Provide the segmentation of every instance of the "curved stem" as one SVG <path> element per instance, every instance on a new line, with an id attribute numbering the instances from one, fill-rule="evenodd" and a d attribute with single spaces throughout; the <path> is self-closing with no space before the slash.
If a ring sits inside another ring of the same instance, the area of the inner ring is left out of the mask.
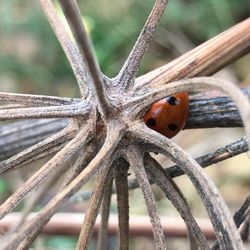
<path id="1" fill-rule="evenodd" d="M 48 178 L 64 167 L 67 162 L 82 148 L 83 148 L 86 143 L 89 139 L 89 134 L 90 132 L 88 126 L 83 126 L 80 130 L 76 136 L 60 151 L 49 161 L 42 167 L 30 178 L 14 193 L 0 206 L 0 218 L 3 218 L 7 214 L 13 210 L 30 191 L 37 187 Z"/>
<path id="2" fill-rule="evenodd" d="M 145 53 L 149 46 L 161 17 L 166 7 L 168 0 L 156 0 L 152 10 L 146 21 L 142 30 L 134 46 L 122 68 L 114 81 L 121 86 L 126 89 L 134 84 L 134 80 L 142 59 Z"/>
<path id="3" fill-rule="evenodd" d="M 139 89 L 143 86 L 156 86 L 185 78 L 189 78 L 199 76 L 208 76 L 214 74 L 226 65 L 249 52 L 250 48 L 250 18 L 249 18 L 234 26 L 190 51 L 180 57 L 169 63 L 146 74 L 136 79 L 136 89 Z"/>
<path id="4" fill-rule="evenodd" d="M 119 231 L 119 240 L 118 249 L 123 250 L 128 250 L 129 248 L 129 201 L 128 186 L 127 184 L 129 164 L 123 158 L 119 158 L 116 162 L 113 169 L 117 193 L 117 205 L 118 209 Z"/>
<path id="5" fill-rule="evenodd" d="M 98 213 L 99 210 L 103 199 L 104 191 L 106 182 L 111 178 L 111 172 L 110 168 L 112 160 L 110 157 L 110 161 L 106 163 L 106 165 L 101 168 L 96 176 L 96 180 L 95 181 L 93 190 L 88 206 L 85 216 L 84 221 L 82 225 L 76 248 L 76 250 L 83 250 L 88 248 L 89 241 L 94 229 L 94 227 Z"/>
<path id="6" fill-rule="evenodd" d="M 73 104 L 80 101 L 79 99 L 62 97 L 50 96 L 38 95 L 22 94 L 14 93 L 0 92 L 0 102 L 3 102 L 21 104 L 26 105 L 34 107 L 35 106 L 53 106 L 66 105 Z"/>
<path id="7" fill-rule="evenodd" d="M 128 161 L 134 172 L 144 196 L 145 201 L 147 206 L 150 219 L 153 229 L 153 233 L 155 248 L 160 250 L 166 249 L 166 244 L 162 226 L 161 225 L 159 214 L 153 192 L 152 191 L 144 168 L 143 157 L 142 153 L 138 147 L 134 146 L 130 146 L 127 151 L 126 154 Z"/>
<path id="8" fill-rule="evenodd" d="M 240 112 L 247 134 L 250 135 L 250 104 L 247 97 L 242 93 L 239 87 L 234 84 L 230 82 L 210 77 L 201 77 L 195 78 L 182 80 L 175 82 L 170 83 L 167 85 L 158 87 L 154 90 L 148 94 L 143 95 L 143 97 L 136 98 L 137 109 L 135 112 L 136 115 L 140 114 L 141 115 L 145 113 L 147 108 L 156 101 L 163 98 L 163 97 L 184 91 L 194 91 L 211 89 L 215 89 L 220 90 L 227 94 L 234 101 L 238 108 Z"/>
<path id="9" fill-rule="evenodd" d="M 46 118 L 59 118 L 83 116 L 87 113 L 89 112 L 90 108 L 89 103 L 83 101 L 76 104 L 58 106 L 38 107 L 19 108 L 13 109 L 0 110 L 0 121 L 10 120 L 21 119 L 25 119 Z"/>
<path id="10" fill-rule="evenodd" d="M 81 95 L 82 99 L 86 97 L 88 93 L 88 90 L 87 85 L 90 85 L 91 80 L 88 74 L 87 68 L 81 55 L 77 47 L 71 40 L 67 33 L 67 32 L 62 22 L 58 16 L 55 9 L 53 2 L 50 0 L 40 0 L 41 4 L 50 24 L 52 27 L 68 59 L 73 70 L 75 76 L 77 80 Z"/>
<path id="11" fill-rule="evenodd" d="M 94 138 L 85 146 L 84 150 L 77 159 L 73 166 L 69 169 L 63 181 L 58 190 L 58 192 L 60 192 L 72 181 L 76 178 L 89 163 L 94 157 L 96 153 L 96 148 L 93 144 L 93 141 L 96 139 Z"/>
<path id="12" fill-rule="evenodd" d="M 185 222 L 190 233 L 191 239 L 195 240 L 195 243 L 202 249 L 210 249 L 205 237 L 194 218 L 183 195 L 178 187 L 168 174 L 167 170 L 163 169 L 159 163 L 155 160 L 148 154 L 145 157 L 145 165 L 146 171 L 149 175 L 154 181 L 162 190 L 178 211 Z M 195 247 L 190 248 L 193 250 Z"/>
<path id="13" fill-rule="evenodd" d="M 63 10 L 71 28 L 75 38 L 83 55 L 84 55 L 90 73 L 92 78 L 95 92 L 101 113 L 105 118 L 108 114 L 110 109 L 110 105 L 106 94 L 103 81 L 100 70 L 95 57 L 91 48 L 90 42 L 87 35 L 85 28 L 82 22 L 80 13 L 76 3 L 74 0 L 60 0 Z"/>
<path id="14" fill-rule="evenodd" d="M 36 156 L 38 156 L 43 153 L 46 152 L 50 153 L 51 149 L 71 139 L 72 139 L 75 134 L 75 130 L 72 126 L 72 124 L 65 128 L 61 131 L 30 147 L 29 148 L 24 150 L 8 159 L 4 161 L 0 162 L 0 174 L 10 170 L 14 168 L 15 169 L 25 164 L 27 164 L 27 162 L 33 161 Z"/>
<path id="15" fill-rule="evenodd" d="M 235 156 L 248 151 L 248 142 L 246 137 L 244 137 L 234 142 L 217 149 L 209 153 L 194 159 L 200 164 L 200 166 L 203 168 L 207 167 L 213 164 L 217 163 Z M 80 192 L 76 195 L 70 200 L 72 203 L 77 202 L 81 202 L 89 199 L 90 198 L 91 190 L 86 190 L 88 191 Z M 165 168 L 170 176 L 172 178 L 186 174 L 182 171 L 182 170 L 178 165 L 175 165 Z M 130 179 L 128 182 L 128 189 L 131 190 L 135 189 L 139 187 L 139 185 L 136 179 Z M 116 193 L 116 189 L 113 186 L 112 193 Z M 151 184 L 155 183 L 154 179 L 149 180 Z M 147 163 L 145 163 L 145 167 L 147 168 Z M 250 202 L 250 197 L 249 200 Z"/>
<path id="16" fill-rule="evenodd" d="M 156 151 L 165 155 L 178 164 L 182 169 L 189 177 L 201 198 L 210 218 L 214 228 L 219 244 L 222 249 L 244 249 L 240 236 L 232 219 L 229 211 L 227 207 L 217 189 L 211 180 L 207 177 L 198 163 L 187 153 L 173 142 L 167 138 L 146 127 L 143 123 L 134 127 L 133 131 L 139 140 L 150 143 L 154 147 Z"/>
<path id="17" fill-rule="evenodd" d="M 108 232 L 108 223 L 110 211 L 110 207 L 112 192 L 112 190 L 113 176 L 107 180 L 107 182 L 105 186 L 102 204 L 101 213 L 101 223 L 100 228 L 98 231 L 98 236 L 96 249 L 99 250 L 107 250 Z"/>
<path id="18" fill-rule="evenodd" d="M 55 213 L 68 201 L 69 197 L 75 194 L 98 170 L 106 165 L 106 163 L 110 162 L 110 157 L 112 156 L 115 149 L 121 137 L 120 128 L 119 130 L 116 126 L 115 130 L 112 126 L 108 129 L 107 137 L 101 149 L 98 153 L 83 171 L 66 187 L 63 191 L 58 194 L 39 212 L 39 214 L 25 224 L 21 230 L 15 234 L 9 239 L 8 244 L 4 246 L 2 250 L 9 250 L 16 249 L 19 244 L 34 231 L 39 229 L 44 226 Z"/>

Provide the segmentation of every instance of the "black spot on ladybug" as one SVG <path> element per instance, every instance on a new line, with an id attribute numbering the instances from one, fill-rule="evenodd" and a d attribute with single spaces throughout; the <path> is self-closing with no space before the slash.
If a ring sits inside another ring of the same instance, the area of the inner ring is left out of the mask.
<path id="1" fill-rule="evenodd" d="M 166 96 L 166 101 L 171 105 L 179 105 L 179 101 L 173 96 L 168 96 L 167 98 Z"/>
<path id="2" fill-rule="evenodd" d="M 179 127 L 175 124 L 172 123 L 168 125 L 168 129 L 172 131 L 174 131 Z"/>
<path id="3" fill-rule="evenodd" d="M 152 127 L 156 125 L 156 123 L 155 119 L 151 118 L 149 118 L 146 123 L 147 126 Z"/>

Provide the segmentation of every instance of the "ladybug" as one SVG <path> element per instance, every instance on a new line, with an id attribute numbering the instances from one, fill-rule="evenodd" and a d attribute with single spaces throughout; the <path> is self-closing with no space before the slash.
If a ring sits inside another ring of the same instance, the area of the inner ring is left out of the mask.
<path id="1" fill-rule="evenodd" d="M 174 95 L 168 96 L 154 103 L 144 116 L 144 121 L 147 126 L 152 129 L 169 138 L 171 138 L 177 134 L 184 126 L 188 116 L 189 110 L 189 100 L 187 92 L 181 92 Z"/>

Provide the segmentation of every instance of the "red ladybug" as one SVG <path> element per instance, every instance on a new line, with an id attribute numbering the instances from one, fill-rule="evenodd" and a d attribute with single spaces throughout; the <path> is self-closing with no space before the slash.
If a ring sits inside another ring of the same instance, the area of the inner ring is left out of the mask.
<path id="1" fill-rule="evenodd" d="M 154 103 L 144 116 L 144 121 L 147 126 L 152 129 L 169 138 L 171 138 L 177 134 L 184 126 L 188 116 L 189 108 L 189 102 L 188 95 L 185 91 L 171 96 L 169 96 Z"/>

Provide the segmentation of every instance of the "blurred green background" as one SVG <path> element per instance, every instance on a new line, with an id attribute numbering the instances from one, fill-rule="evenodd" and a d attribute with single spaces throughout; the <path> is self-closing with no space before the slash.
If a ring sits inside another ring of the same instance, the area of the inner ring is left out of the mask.
<path id="1" fill-rule="evenodd" d="M 26 0 L 0 0 L 0 91 L 77 97 L 79 94 L 76 82 L 69 64 L 50 26 L 43 13 L 38 0 L 34 1 Z M 171 0 L 149 50 L 143 61 L 138 74 L 142 74 L 162 65 L 168 62 L 226 29 L 248 17 L 250 13 L 250 2 L 245 0 Z M 121 1 L 109 0 L 87 0 L 78 2 L 82 12 L 82 16 L 93 42 L 102 71 L 112 77 L 116 75 L 124 62 L 136 39 L 154 1 L 150 0 L 125 0 Z M 248 192 L 250 187 L 247 158 L 245 154 L 242 158 L 236 158 L 228 162 L 228 167 L 219 170 L 208 172 L 220 188 L 225 197 L 236 208 Z M 241 129 L 226 130 L 216 129 L 214 130 L 198 130 L 192 133 L 199 139 L 193 140 L 186 136 L 190 132 L 186 131 L 175 139 L 179 143 L 194 155 L 198 155 L 225 143 L 229 142 L 243 134 Z M 223 71 L 226 77 L 240 83 L 250 83 L 250 74 L 249 70 L 250 56 L 246 56 Z M 36 249 L 74 249 L 75 238 L 69 237 L 46 237 L 37 242 Z M 206 216 L 205 210 L 196 205 L 197 201 L 197 195 L 185 177 L 177 178 L 177 182 L 184 186 L 186 194 L 197 216 Z M 136 214 L 147 214 L 140 191 L 133 191 L 131 195 L 131 213 Z M 158 201 L 159 209 L 163 215 L 167 214 L 177 216 L 176 212 L 169 204 L 165 202 L 163 194 L 156 187 L 155 191 Z M 4 200 L 14 189 L 9 178 L 0 178 L 0 201 Z M 151 249 L 150 241 L 136 242 L 136 238 L 130 249 Z M 239 200 L 231 195 L 232 184 L 236 191 L 241 193 L 243 198 Z M 174 249 L 184 249 L 177 243 L 173 244 Z M 241 165 L 241 171 L 236 173 L 237 167 Z M 163 162 L 168 165 L 167 159 L 159 159 Z M 224 186 L 226 182 L 230 188 Z M 112 209 L 116 211 L 115 204 Z M 231 177 L 232 173 L 236 174 Z"/>
<path id="2" fill-rule="evenodd" d="M 0 4 L 0 91 L 72 96 L 77 96 L 78 92 L 72 72 L 64 54 L 57 41 L 42 11 L 38 1 L 22 0 L 2 0 Z M 245 18 L 249 15 L 250 3 L 244 0 L 176 0 L 170 1 L 149 52 L 143 61 L 139 74 L 146 72 L 171 60 L 190 48 L 207 40 Z M 153 2 L 152 0 L 131 0 L 121 1 L 99 0 L 88 1 L 78 1 L 81 8 L 83 17 L 86 23 L 94 44 L 99 62 L 104 73 L 110 76 L 116 76 L 137 37 Z"/>

